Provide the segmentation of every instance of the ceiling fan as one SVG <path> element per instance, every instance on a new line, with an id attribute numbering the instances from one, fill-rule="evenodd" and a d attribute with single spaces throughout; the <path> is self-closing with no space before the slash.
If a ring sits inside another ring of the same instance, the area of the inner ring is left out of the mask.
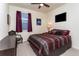
<path id="1" fill-rule="evenodd" d="M 47 7 L 51 7 L 47 4 L 45 3 L 30 3 L 33 5 L 39 5 L 38 8 L 39 9 L 43 6 Z"/>

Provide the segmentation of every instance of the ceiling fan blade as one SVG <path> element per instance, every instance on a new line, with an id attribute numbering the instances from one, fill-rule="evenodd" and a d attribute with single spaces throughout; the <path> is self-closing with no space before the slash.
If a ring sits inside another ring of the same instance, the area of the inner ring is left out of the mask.
<path id="1" fill-rule="evenodd" d="M 48 4 L 43 3 L 45 5 L 43 6 L 50 7 Z"/>
<path id="2" fill-rule="evenodd" d="M 40 9 L 42 7 L 39 5 L 38 9 Z"/>

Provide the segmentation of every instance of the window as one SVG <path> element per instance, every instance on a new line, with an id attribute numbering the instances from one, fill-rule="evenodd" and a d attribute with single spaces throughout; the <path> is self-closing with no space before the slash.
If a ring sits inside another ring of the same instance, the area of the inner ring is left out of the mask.
<path id="1" fill-rule="evenodd" d="M 27 30 L 28 28 L 28 13 L 22 13 L 22 30 Z"/>

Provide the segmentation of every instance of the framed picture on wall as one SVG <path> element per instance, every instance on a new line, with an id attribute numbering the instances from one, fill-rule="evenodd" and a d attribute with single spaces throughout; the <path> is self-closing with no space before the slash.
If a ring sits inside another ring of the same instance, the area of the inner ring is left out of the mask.
<path id="1" fill-rule="evenodd" d="M 7 14 L 7 23 L 9 26 L 9 14 Z"/>
<path id="2" fill-rule="evenodd" d="M 41 25 L 41 19 L 39 18 L 36 19 L 36 24 L 39 25 Z"/>

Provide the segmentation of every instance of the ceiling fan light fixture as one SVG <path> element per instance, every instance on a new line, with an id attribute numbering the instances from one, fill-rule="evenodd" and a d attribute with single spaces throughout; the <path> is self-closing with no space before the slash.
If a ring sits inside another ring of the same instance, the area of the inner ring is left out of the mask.
<path id="1" fill-rule="evenodd" d="M 41 2 L 40 6 L 44 6 L 43 2 L 42 4 Z"/>

